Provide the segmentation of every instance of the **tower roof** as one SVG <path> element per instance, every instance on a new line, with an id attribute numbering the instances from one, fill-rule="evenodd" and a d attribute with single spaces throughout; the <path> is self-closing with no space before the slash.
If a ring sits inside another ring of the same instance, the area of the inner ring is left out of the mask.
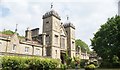
<path id="1" fill-rule="evenodd" d="M 69 23 L 66 23 L 62 26 L 66 27 L 64 28 L 71 27 L 74 29 L 75 29 L 75 27 L 71 22 L 67 22 Z"/>
<path id="2" fill-rule="evenodd" d="M 48 13 L 47 11 L 43 16 L 43 19 L 48 17 L 53 16 L 59 19 L 60 21 L 61 19 L 59 15 L 56 11 L 52 9 L 52 11 L 51 9 Z"/>

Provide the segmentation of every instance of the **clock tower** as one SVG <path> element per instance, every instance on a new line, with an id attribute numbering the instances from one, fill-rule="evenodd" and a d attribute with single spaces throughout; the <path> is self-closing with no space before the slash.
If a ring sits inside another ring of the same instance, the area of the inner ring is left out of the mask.
<path id="1" fill-rule="evenodd" d="M 46 55 L 52 57 L 52 58 L 56 58 L 60 59 L 60 28 L 61 22 L 60 21 L 61 19 L 57 12 L 51 8 L 51 10 L 50 11 L 45 13 L 43 16 L 43 33 L 46 33 L 46 46 L 47 44 L 46 51 Z"/>

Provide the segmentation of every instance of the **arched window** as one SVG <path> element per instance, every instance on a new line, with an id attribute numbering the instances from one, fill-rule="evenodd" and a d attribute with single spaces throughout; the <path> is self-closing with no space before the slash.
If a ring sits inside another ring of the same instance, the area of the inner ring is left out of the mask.
<path id="1" fill-rule="evenodd" d="M 16 44 L 13 44 L 12 51 L 15 51 L 16 49 Z"/>

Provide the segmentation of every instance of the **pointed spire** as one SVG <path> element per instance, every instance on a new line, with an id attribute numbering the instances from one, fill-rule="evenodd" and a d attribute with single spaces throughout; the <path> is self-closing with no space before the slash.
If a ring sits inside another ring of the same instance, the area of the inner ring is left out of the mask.
<path id="1" fill-rule="evenodd" d="M 18 24 L 16 24 L 16 27 L 15 32 L 17 32 L 17 28 Z"/>
<path id="2" fill-rule="evenodd" d="M 69 20 L 69 16 L 67 14 L 67 22 Z"/>

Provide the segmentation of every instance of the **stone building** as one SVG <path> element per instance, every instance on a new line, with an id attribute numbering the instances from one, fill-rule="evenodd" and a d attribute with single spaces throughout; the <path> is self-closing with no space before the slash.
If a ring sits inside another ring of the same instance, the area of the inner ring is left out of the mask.
<path id="1" fill-rule="evenodd" d="M 19 38 L 16 33 L 12 35 L 10 35 L 0 34 L 0 55 L 13 55 L 26 56 L 24 55 L 29 56 L 34 56 L 49 57 L 53 58 L 60 59 L 63 61 L 64 59 L 63 54 L 64 56 L 66 52 L 67 52 L 69 56 L 73 58 L 75 55 L 76 57 L 75 40 L 75 26 L 70 22 L 63 23 L 61 22 L 61 18 L 57 12 L 55 10 L 51 9 L 50 11 L 45 13 L 42 18 L 43 20 L 43 29 L 41 34 L 39 34 L 39 28 L 31 29 L 31 31 L 28 27 L 27 30 L 25 32 L 25 37 L 23 38 Z"/>
<path id="2" fill-rule="evenodd" d="M 25 55 L 30 56 L 35 56 L 33 55 L 38 56 L 42 56 L 42 45 L 36 41 L 31 41 L 33 40 L 28 41 L 19 39 L 19 38 L 16 33 L 12 35 L 10 35 L 0 34 L 0 53 L 1 57 L 3 55 L 12 55 L 25 56 Z"/>

